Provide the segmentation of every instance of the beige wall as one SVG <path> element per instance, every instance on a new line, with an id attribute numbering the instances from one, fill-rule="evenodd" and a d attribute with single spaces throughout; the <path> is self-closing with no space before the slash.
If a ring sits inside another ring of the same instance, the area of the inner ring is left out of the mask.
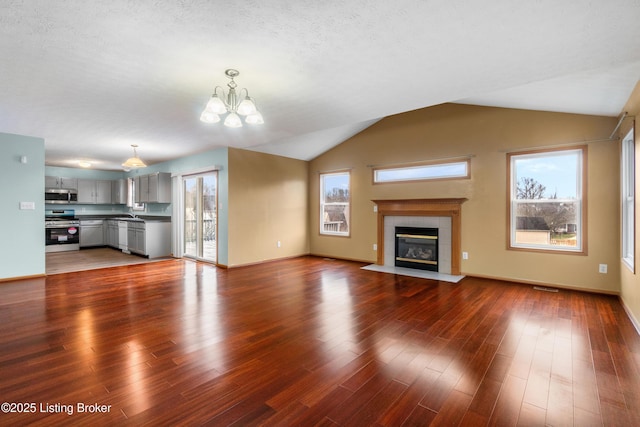
<path id="1" fill-rule="evenodd" d="M 308 254 L 309 248 L 307 235 L 308 225 L 308 162 L 266 154 L 229 148 L 229 216 L 228 226 L 229 232 L 229 246 L 228 251 L 229 267 L 255 263 L 273 259 L 290 257 Z M 281 247 L 277 248 L 277 241 L 281 241 Z"/>
<path id="2" fill-rule="evenodd" d="M 640 280 L 638 276 L 638 264 L 637 260 L 640 255 L 638 243 L 640 235 L 640 223 L 636 220 L 636 243 L 635 247 L 636 267 L 636 273 L 632 272 L 626 266 L 621 264 L 621 298 L 625 306 L 636 326 L 640 331 Z M 620 128 L 619 136 L 624 137 L 634 125 L 635 120 L 640 114 L 640 81 L 636 86 L 623 110 L 629 114 L 628 118 L 624 120 Z M 640 206 L 638 202 L 638 189 L 640 189 L 640 175 L 639 164 L 640 156 L 639 135 L 637 125 L 634 130 L 635 134 L 636 160 L 636 207 L 635 205 L 636 219 L 640 212 Z"/>
<path id="3" fill-rule="evenodd" d="M 449 104 L 444 104 L 386 118 L 312 161 L 309 168 L 310 244 L 311 254 L 375 262 L 376 222 L 372 199 L 449 198 L 468 198 L 462 209 L 462 251 L 469 252 L 469 259 L 461 261 L 462 272 L 471 275 L 492 277 L 615 293 L 619 292 L 620 264 L 619 253 L 619 147 L 614 141 L 588 142 L 588 256 L 507 251 L 507 205 L 506 154 L 510 151 L 607 139 L 617 123 L 616 118 Z M 351 234 L 349 238 L 321 236 L 318 231 L 319 208 L 318 179 L 319 172 L 350 168 L 352 201 Z M 372 185 L 371 165 L 384 165 L 446 158 L 471 155 L 471 179 L 416 183 Z M 608 264 L 608 274 L 598 274 L 598 267 L 601 263 Z"/>

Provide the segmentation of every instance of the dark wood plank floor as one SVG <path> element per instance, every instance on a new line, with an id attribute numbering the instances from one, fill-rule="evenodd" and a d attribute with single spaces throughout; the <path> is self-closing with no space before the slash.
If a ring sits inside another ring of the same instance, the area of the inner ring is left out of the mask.
<path id="1" fill-rule="evenodd" d="M 0 413 L 0 425 L 234 425 L 293 425 L 396 426 L 411 425 L 640 426 L 640 339 L 615 297 L 568 291 L 553 293 L 534 290 L 531 286 L 468 278 L 454 284 L 361 270 L 359 263 L 307 257 L 229 270 L 190 261 L 174 260 L 65 274 L 0 284 L 0 397 L 9 413 Z"/>

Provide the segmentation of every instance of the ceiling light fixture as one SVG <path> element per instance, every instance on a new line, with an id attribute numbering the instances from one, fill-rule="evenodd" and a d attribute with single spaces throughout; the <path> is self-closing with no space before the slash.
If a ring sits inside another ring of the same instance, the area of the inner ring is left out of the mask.
<path id="1" fill-rule="evenodd" d="M 236 92 L 237 85 L 234 80 L 240 73 L 234 69 L 227 69 L 224 74 L 232 80 L 227 84 L 229 91 L 225 94 L 223 87 L 217 86 L 200 117 L 200 120 L 206 123 L 216 123 L 220 121 L 220 115 L 228 113 L 224 121 L 224 125 L 230 127 L 235 128 L 243 126 L 242 121 L 240 116 L 245 116 L 244 123 L 253 124 L 264 124 L 263 117 L 256 107 L 255 102 L 248 94 L 248 90 L 244 88 Z M 218 93 L 218 88 L 222 92 L 220 97 Z M 246 92 L 243 99 L 242 96 L 242 91 Z"/>
<path id="2" fill-rule="evenodd" d="M 132 143 L 131 147 L 133 147 L 134 156 L 126 160 L 122 165 L 122 166 L 126 168 L 133 169 L 147 167 L 147 165 L 138 157 L 136 149 L 139 146 Z"/>

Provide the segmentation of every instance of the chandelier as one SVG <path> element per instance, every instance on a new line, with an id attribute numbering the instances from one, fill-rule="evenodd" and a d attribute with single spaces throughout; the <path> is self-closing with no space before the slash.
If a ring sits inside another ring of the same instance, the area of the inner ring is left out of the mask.
<path id="1" fill-rule="evenodd" d="M 229 89 L 226 94 L 222 87 L 216 86 L 213 93 L 199 119 L 206 123 L 216 123 L 221 120 L 220 115 L 227 114 L 224 120 L 224 125 L 229 127 L 236 128 L 243 126 L 242 121 L 240 116 L 244 116 L 245 123 L 252 124 L 260 124 L 264 123 L 262 115 L 257 109 L 254 100 L 249 97 L 247 89 L 243 88 L 236 92 L 237 85 L 234 80 L 240 73 L 234 69 L 227 69 L 224 74 L 231 80 L 227 85 Z M 219 97 L 218 89 L 221 93 Z M 244 98 L 242 96 L 244 90 Z"/>
<path id="2" fill-rule="evenodd" d="M 137 154 L 136 149 L 138 145 L 133 144 L 131 145 L 133 148 L 134 156 L 126 160 L 122 165 L 124 167 L 130 169 L 134 169 L 138 168 L 147 167 L 147 165 L 139 158 Z"/>

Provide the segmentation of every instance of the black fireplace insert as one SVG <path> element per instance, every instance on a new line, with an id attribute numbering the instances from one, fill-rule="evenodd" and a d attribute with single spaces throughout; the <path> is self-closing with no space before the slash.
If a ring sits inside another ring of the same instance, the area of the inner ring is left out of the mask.
<path id="1" fill-rule="evenodd" d="M 395 227 L 395 266 L 400 267 L 405 267 L 438 272 L 438 228 L 406 227 Z"/>

